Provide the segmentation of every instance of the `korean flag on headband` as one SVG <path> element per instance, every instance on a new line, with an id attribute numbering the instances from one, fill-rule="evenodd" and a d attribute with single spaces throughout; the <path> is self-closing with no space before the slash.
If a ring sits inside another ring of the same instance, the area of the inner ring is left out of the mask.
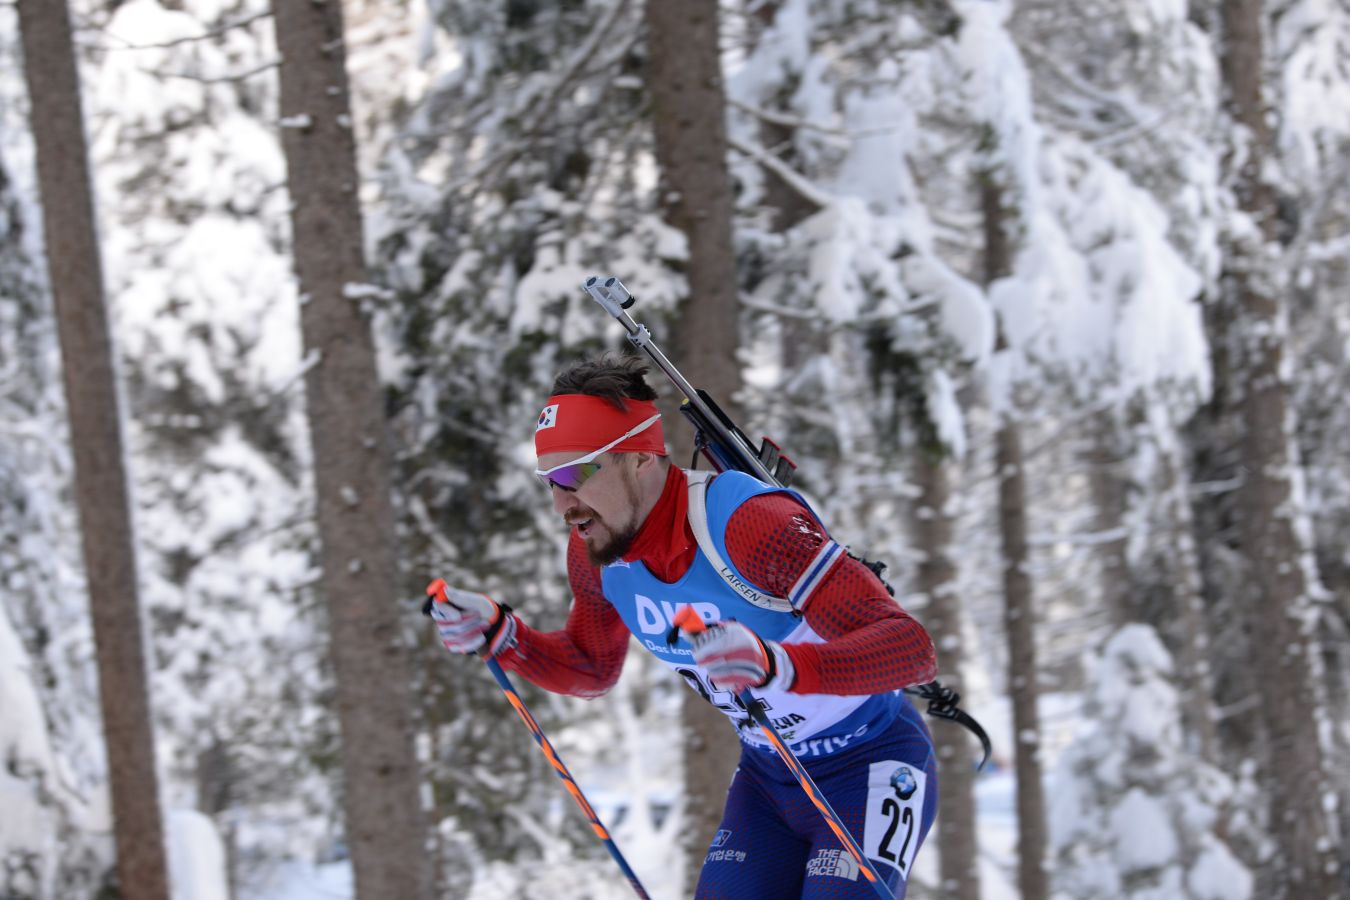
<path id="1" fill-rule="evenodd" d="M 552 404 L 544 408 L 539 415 L 536 431 L 554 427 L 557 423 L 558 404 Z"/>

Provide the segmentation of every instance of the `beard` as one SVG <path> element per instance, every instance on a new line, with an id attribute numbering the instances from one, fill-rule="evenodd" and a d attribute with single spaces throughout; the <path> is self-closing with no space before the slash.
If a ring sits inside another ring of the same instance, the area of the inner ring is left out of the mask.
<path id="1" fill-rule="evenodd" d="M 569 514 L 569 523 L 591 519 L 592 532 L 597 526 L 603 527 L 609 537 L 602 542 L 583 537 L 589 562 L 595 567 L 604 567 L 617 561 L 630 551 L 637 538 L 642 523 L 637 520 L 636 510 L 639 506 L 640 498 L 636 478 L 626 470 L 622 469 L 629 519 L 623 526 L 616 526 L 591 509 Z"/>
<path id="2" fill-rule="evenodd" d="M 618 530 L 611 528 L 608 524 L 597 518 L 595 521 L 603 525 L 610 536 L 603 544 L 585 541 L 588 559 L 593 566 L 604 567 L 617 561 L 631 550 L 639 530 L 636 523 L 630 523 L 626 528 Z"/>

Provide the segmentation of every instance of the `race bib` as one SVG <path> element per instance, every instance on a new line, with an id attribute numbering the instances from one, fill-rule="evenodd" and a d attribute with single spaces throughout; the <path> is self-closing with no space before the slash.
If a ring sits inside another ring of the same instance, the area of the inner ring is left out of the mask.
<path id="1" fill-rule="evenodd" d="M 901 761 L 883 761 L 870 763 L 863 851 L 870 860 L 893 867 L 898 871 L 902 880 L 907 880 L 920 840 L 927 775 L 922 769 Z"/>

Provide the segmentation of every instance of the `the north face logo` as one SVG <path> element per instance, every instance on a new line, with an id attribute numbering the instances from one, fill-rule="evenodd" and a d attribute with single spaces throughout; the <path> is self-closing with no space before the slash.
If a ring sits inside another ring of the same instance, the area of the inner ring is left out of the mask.
<path id="1" fill-rule="evenodd" d="M 806 873 L 807 877 L 818 876 L 829 876 L 842 878 L 852 881 L 856 881 L 860 874 L 860 868 L 857 862 L 843 849 L 823 849 L 818 851 L 817 855 L 808 861 Z"/>
<path id="2" fill-rule="evenodd" d="M 536 431 L 554 427 L 557 423 L 558 404 L 551 404 L 543 409 L 539 416 Z"/>

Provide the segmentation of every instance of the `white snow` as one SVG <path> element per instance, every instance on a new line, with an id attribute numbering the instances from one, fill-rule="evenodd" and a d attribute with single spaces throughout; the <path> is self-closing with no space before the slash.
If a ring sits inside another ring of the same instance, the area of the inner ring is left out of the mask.
<path id="1" fill-rule="evenodd" d="M 231 900 L 225 850 L 218 831 L 210 818 L 195 810 L 173 809 L 166 815 L 166 833 L 169 871 L 173 900 Z"/>
<path id="2" fill-rule="evenodd" d="M 1160 800 L 1149 796 L 1138 788 L 1131 788 L 1119 801 L 1107 819 L 1107 824 L 1114 836 L 1115 846 L 1114 858 L 1121 872 L 1127 878 L 1133 871 L 1159 868 L 1174 859 L 1179 847 L 1174 829 Z"/>

